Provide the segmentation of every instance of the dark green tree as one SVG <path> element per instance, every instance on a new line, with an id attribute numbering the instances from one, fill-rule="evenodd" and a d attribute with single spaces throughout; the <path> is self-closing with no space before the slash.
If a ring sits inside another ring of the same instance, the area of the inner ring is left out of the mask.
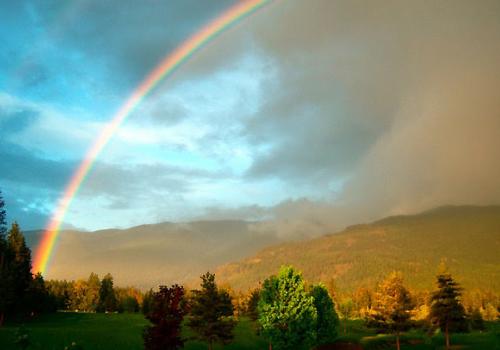
<path id="1" fill-rule="evenodd" d="M 17 222 L 14 222 L 8 234 L 7 239 L 8 252 L 7 257 L 7 265 L 8 273 L 11 281 L 15 299 L 10 308 L 9 313 L 16 314 L 24 314 L 30 311 L 29 306 L 26 302 L 27 294 L 32 282 L 33 277 L 31 273 L 31 251 L 27 246 L 23 235 Z"/>
<path id="2" fill-rule="evenodd" d="M 472 309 L 469 316 L 470 320 L 470 325 L 472 329 L 472 330 L 476 330 L 483 331 L 486 329 L 485 325 L 484 320 L 480 311 L 479 308 L 476 308 Z"/>
<path id="3" fill-rule="evenodd" d="M 150 310 L 145 317 L 151 321 L 152 326 L 146 327 L 143 335 L 145 348 L 147 350 L 174 350 L 183 348 L 184 344 L 184 340 L 181 336 L 183 318 L 187 312 L 187 306 L 184 299 L 184 287 L 177 285 L 171 287 L 161 286 L 158 292 L 154 293 Z"/>
<path id="4" fill-rule="evenodd" d="M 461 289 L 457 282 L 455 282 L 450 274 L 446 272 L 442 272 L 437 275 L 437 290 L 431 295 L 431 305 L 429 317 L 432 323 L 439 327 L 445 335 L 446 349 L 450 349 L 450 333 L 458 331 L 467 331 L 467 322 L 465 310 L 461 302 Z"/>
<path id="5" fill-rule="evenodd" d="M 147 315 L 152 309 L 152 305 L 154 297 L 154 293 L 152 289 L 151 289 L 145 293 L 143 299 L 141 307 L 141 310 L 144 315 Z"/>
<path id="6" fill-rule="evenodd" d="M 257 321 L 258 317 L 258 305 L 260 298 L 260 288 L 259 290 L 258 288 L 251 291 L 247 301 L 246 303 L 246 307 L 245 314 L 253 321 Z"/>
<path id="7" fill-rule="evenodd" d="M 119 312 L 131 313 L 135 313 L 139 311 L 139 304 L 136 298 L 132 296 L 126 296 L 120 300 L 119 305 Z"/>
<path id="8" fill-rule="evenodd" d="M 323 345 L 333 343 L 337 337 L 339 323 L 339 319 L 335 309 L 334 303 L 326 287 L 321 284 L 319 284 L 312 287 L 310 294 L 314 299 L 314 306 L 317 312 L 316 331 L 316 345 Z"/>
<path id="9" fill-rule="evenodd" d="M 301 274 L 295 271 L 292 267 L 285 266 L 281 268 L 278 276 L 272 276 L 264 281 L 262 288 L 258 309 L 259 317 L 258 321 L 262 329 L 263 334 L 269 339 L 270 344 L 270 348 L 273 347 L 277 350 L 284 349 L 306 349 L 315 344 L 317 312 L 314 303 L 314 298 L 306 292 Z"/>
<path id="10" fill-rule="evenodd" d="M 397 273 L 391 273 L 380 285 L 376 294 L 375 303 L 372 310 L 373 312 L 368 320 L 368 324 L 375 327 L 381 331 L 396 335 L 396 346 L 398 350 L 400 349 L 400 334 L 405 331 L 411 328 L 412 324 L 411 319 L 411 312 L 414 308 L 414 304 L 411 298 L 409 291 L 404 287 L 402 275 Z"/>
<path id="11" fill-rule="evenodd" d="M 37 273 L 33 278 L 26 294 L 25 302 L 31 316 L 34 316 L 38 314 L 56 311 L 57 307 L 56 298 L 49 293 L 48 289 L 45 284 L 43 277 L 41 273 Z"/>
<path id="12" fill-rule="evenodd" d="M 197 338 L 208 343 L 208 349 L 211 350 L 214 343 L 219 343 L 226 344 L 232 341 L 235 322 L 232 318 L 234 310 L 229 293 L 227 291 L 218 289 L 215 280 L 215 275 L 208 272 L 201 276 L 202 281 L 201 286 L 201 290 L 193 290 L 190 302 L 190 317 L 187 323 L 189 327 L 193 330 Z"/>
<path id="13" fill-rule="evenodd" d="M 118 306 L 117 300 L 113 286 L 113 277 L 108 272 L 101 281 L 101 285 L 99 291 L 99 301 L 97 309 L 98 312 L 112 312 L 117 311 Z"/>
<path id="14" fill-rule="evenodd" d="M 12 276 L 8 272 L 8 266 L 7 262 L 8 250 L 7 240 L 5 235 L 7 231 L 6 219 L 5 203 L 0 189 L 0 327 L 2 326 L 8 309 L 14 298 L 14 292 L 12 288 Z"/>

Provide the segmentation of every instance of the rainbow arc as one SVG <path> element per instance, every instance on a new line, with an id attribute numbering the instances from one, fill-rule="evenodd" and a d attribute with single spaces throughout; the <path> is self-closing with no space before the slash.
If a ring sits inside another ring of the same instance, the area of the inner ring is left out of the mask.
<path id="1" fill-rule="evenodd" d="M 216 19 L 185 41 L 172 52 L 167 55 L 145 78 L 118 110 L 96 139 L 73 175 L 62 196 L 54 213 L 46 227 L 35 253 L 33 267 L 34 272 L 46 273 L 52 255 L 60 232 L 61 225 L 73 199 L 90 171 L 96 159 L 116 132 L 135 108 L 139 105 L 145 97 L 158 83 L 172 74 L 174 70 L 184 63 L 204 45 L 214 39 L 222 32 L 226 30 L 234 24 L 253 13 L 271 0 L 244 0 L 233 6 Z"/>

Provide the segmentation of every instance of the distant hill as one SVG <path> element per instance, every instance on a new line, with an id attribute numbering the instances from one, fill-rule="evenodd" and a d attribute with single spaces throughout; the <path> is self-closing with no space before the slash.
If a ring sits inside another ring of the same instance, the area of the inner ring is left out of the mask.
<path id="1" fill-rule="evenodd" d="M 276 273 L 282 264 L 291 264 L 302 271 L 306 279 L 312 282 L 320 281 L 327 282 L 334 277 L 337 288 L 345 292 L 351 291 L 361 286 L 373 286 L 390 271 L 397 270 L 402 271 L 408 284 L 415 289 L 434 288 L 434 278 L 439 262 L 445 258 L 452 273 L 465 288 L 486 288 L 500 292 L 500 206 L 477 207 L 473 206 L 446 206 L 416 215 L 390 217 L 368 224 L 352 226 L 341 232 L 314 239 L 297 242 L 280 244 L 264 249 L 251 257 L 239 262 L 227 264 L 217 269 L 217 276 L 237 289 L 246 289 L 256 285 L 270 275 Z"/>
<path id="2" fill-rule="evenodd" d="M 101 276 L 108 272 L 112 273 L 118 285 L 132 285 L 142 288 L 156 287 L 160 284 L 183 283 L 197 279 L 200 274 L 221 264 L 237 260 L 252 254 L 266 246 L 280 241 L 274 233 L 266 231 L 257 223 L 241 221 L 199 221 L 186 223 L 164 223 L 138 226 L 123 230 L 114 229 L 91 232 L 69 231 L 62 231 L 46 277 L 48 279 L 72 279 L 85 278 L 93 271 Z M 41 231 L 27 231 L 26 234 L 28 245 L 33 248 L 39 242 Z"/>

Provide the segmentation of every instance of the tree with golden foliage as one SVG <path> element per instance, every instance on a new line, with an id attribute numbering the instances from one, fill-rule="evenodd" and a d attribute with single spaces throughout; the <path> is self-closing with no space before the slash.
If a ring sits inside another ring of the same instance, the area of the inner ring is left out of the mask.
<path id="1" fill-rule="evenodd" d="M 400 350 L 400 334 L 412 327 L 411 313 L 414 308 L 414 304 L 409 292 L 404 285 L 402 275 L 399 273 L 393 272 L 380 284 L 375 296 L 375 303 L 369 319 L 368 324 L 384 332 L 396 335 L 396 348 Z"/>

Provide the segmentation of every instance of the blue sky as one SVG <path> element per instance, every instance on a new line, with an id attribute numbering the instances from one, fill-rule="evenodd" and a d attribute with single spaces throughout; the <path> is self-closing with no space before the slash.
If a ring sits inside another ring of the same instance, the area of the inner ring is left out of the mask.
<path id="1" fill-rule="evenodd" d="M 97 161 L 66 216 L 66 226 L 91 230 L 109 227 L 124 227 L 145 223 L 199 219 L 260 219 L 320 221 L 333 226 L 394 213 L 405 213 L 445 204 L 492 204 L 500 200 L 498 154 L 498 72 L 499 44 L 498 3 L 486 0 L 480 4 L 458 1 L 448 11 L 435 4 L 412 3 L 407 6 L 383 1 L 377 5 L 335 1 L 282 1 L 275 2 L 219 36 L 150 93 L 116 134 Z M 71 176 L 95 137 L 139 82 L 170 51 L 234 3 L 230 1 L 162 1 L 28 0 L 24 1 L 0 1 L 0 159 L 0 187 L 5 197 L 10 220 L 18 220 L 25 229 L 44 227 Z M 461 141 L 465 137 L 473 141 L 467 146 Z"/>

